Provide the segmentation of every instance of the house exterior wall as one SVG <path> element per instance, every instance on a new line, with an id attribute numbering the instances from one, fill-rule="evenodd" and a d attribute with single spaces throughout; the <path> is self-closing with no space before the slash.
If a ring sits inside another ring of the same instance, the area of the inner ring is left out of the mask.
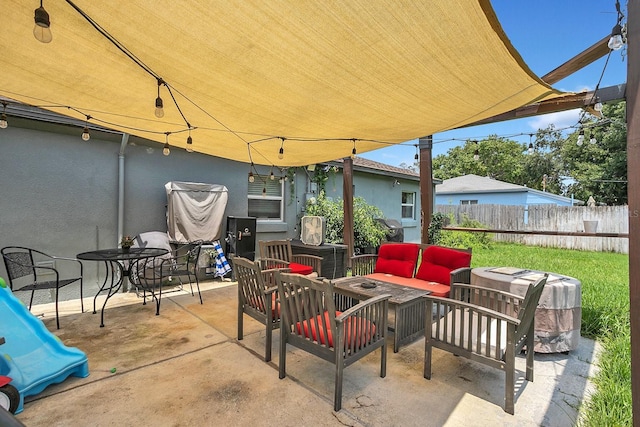
<path id="1" fill-rule="evenodd" d="M 118 243 L 118 180 L 122 135 L 92 131 L 90 141 L 80 139 L 81 128 L 11 117 L 9 127 L 0 131 L 0 172 L 3 184 L 0 188 L 0 248 L 10 245 L 32 247 L 57 256 L 74 257 L 79 253 L 92 250 L 116 247 Z M 123 233 L 133 235 L 147 231 L 166 231 L 166 194 L 164 186 L 168 181 L 191 181 L 225 185 L 229 192 L 225 216 L 247 217 L 248 213 L 247 193 L 249 165 L 197 153 L 188 153 L 180 147 L 172 147 L 170 156 L 163 156 L 161 144 L 153 144 L 152 153 L 144 140 L 131 136 L 124 152 L 124 208 Z M 309 190 L 307 175 L 302 168 L 296 168 L 292 197 L 290 181 L 284 183 L 284 222 L 258 222 L 256 241 L 280 238 L 299 238 L 297 223 Z M 401 190 L 406 189 L 419 193 L 418 182 L 400 179 L 401 185 L 393 187 L 391 177 L 357 172 L 354 176 L 355 194 L 380 207 L 388 218 L 400 219 Z M 96 294 L 104 276 L 104 266 L 91 262 L 84 262 L 85 298 Z M 342 174 L 338 173 L 327 182 L 327 192 L 330 197 L 342 197 Z M 419 221 L 405 229 L 405 241 L 420 241 Z M 61 300 L 79 298 L 77 287 L 71 286 L 61 291 Z M 34 304 L 52 302 L 51 295 L 38 291 Z M 226 217 L 222 225 L 221 243 L 225 248 Z M 271 168 L 257 166 L 258 173 L 268 176 Z M 177 137 L 169 142 L 181 146 L 183 137 Z M 0 277 L 6 277 L 4 263 L 0 263 Z M 15 295 L 25 300 L 29 293 L 23 292 Z M 416 211 L 419 216 L 419 197 L 416 198 Z"/>
<path id="2" fill-rule="evenodd" d="M 510 191 L 508 192 L 484 192 L 455 193 L 457 194 L 449 193 L 444 194 L 440 193 L 436 193 L 436 204 L 441 205 L 459 205 L 464 200 L 477 200 L 477 204 L 488 204 L 505 205 L 524 206 L 540 204 L 552 204 L 562 206 L 571 206 L 572 202 L 563 197 L 554 197 L 555 195 L 546 195 L 542 192 L 524 191 Z"/>

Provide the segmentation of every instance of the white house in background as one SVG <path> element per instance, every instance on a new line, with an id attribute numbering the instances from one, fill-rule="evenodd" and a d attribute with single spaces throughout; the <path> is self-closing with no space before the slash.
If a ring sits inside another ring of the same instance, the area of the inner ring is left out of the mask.
<path id="1" fill-rule="evenodd" d="M 436 205 L 485 204 L 511 205 L 524 206 L 543 204 L 552 204 L 563 206 L 583 205 L 584 202 L 563 196 L 497 180 L 472 174 L 466 175 L 446 180 L 436 186 Z"/>

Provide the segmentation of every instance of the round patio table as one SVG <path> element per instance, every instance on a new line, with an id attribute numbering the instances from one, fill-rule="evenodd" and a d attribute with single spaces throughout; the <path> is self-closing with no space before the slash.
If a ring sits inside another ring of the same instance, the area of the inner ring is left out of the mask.
<path id="1" fill-rule="evenodd" d="M 554 273 L 550 273 L 540 298 L 536 311 L 534 325 L 535 342 L 534 351 L 541 353 L 552 353 L 567 352 L 576 348 L 579 344 L 581 321 L 581 282 L 575 278 Z M 546 272 L 510 267 L 484 267 L 471 269 L 471 284 L 506 291 L 521 296 L 525 295 L 529 285 L 539 279 Z"/>
<path id="2" fill-rule="evenodd" d="M 129 248 L 128 250 L 120 248 L 91 251 L 78 254 L 76 258 L 87 261 L 104 261 L 106 269 L 106 275 L 103 284 L 95 296 L 93 304 L 93 314 L 96 314 L 96 300 L 100 293 L 107 291 L 107 296 L 102 306 L 100 327 L 104 327 L 104 310 L 109 299 L 119 291 L 123 283 L 124 277 L 130 275 L 133 261 L 160 256 L 168 253 L 168 249 L 144 247 L 146 248 Z"/>

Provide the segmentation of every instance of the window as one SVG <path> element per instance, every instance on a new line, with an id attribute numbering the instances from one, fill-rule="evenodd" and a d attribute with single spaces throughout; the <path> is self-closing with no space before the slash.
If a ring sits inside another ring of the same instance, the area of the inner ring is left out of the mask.
<path id="1" fill-rule="evenodd" d="M 411 192 L 402 192 L 402 206 L 401 204 L 402 212 L 402 219 L 415 219 L 415 193 Z"/>
<path id="2" fill-rule="evenodd" d="M 283 194 L 284 184 L 276 180 L 269 179 L 269 176 L 256 176 L 254 182 L 248 184 L 248 215 L 256 218 L 261 221 L 284 221 L 283 212 L 284 208 L 283 199 Z"/>
<path id="3" fill-rule="evenodd" d="M 463 205 L 473 205 L 478 204 L 478 200 L 460 200 L 460 204 Z"/>

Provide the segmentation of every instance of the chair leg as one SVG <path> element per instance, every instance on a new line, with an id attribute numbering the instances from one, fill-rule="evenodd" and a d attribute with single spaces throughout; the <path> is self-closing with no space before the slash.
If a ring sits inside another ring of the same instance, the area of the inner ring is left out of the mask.
<path id="1" fill-rule="evenodd" d="M 286 377 L 286 333 L 285 329 L 281 326 L 280 342 L 279 355 L 279 378 L 282 379 Z"/>
<path id="2" fill-rule="evenodd" d="M 504 411 L 512 415 L 514 414 L 514 393 L 515 371 L 515 361 L 514 348 L 512 344 L 507 350 L 505 356 L 505 404 Z"/>
<path id="3" fill-rule="evenodd" d="M 271 352 L 272 342 L 273 320 L 267 317 L 266 322 L 266 332 L 265 355 L 265 362 L 269 362 L 271 360 L 272 356 Z"/>
<path id="4" fill-rule="evenodd" d="M 157 299 L 156 300 L 156 307 L 157 307 L 156 311 L 156 315 L 159 315 L 160 306 L 162 293 L 162 284 L 160 284 L 159 287 L 159 294 Z"/>
<path id="5" fill-rule="evenodd" d="M 200 303 L 201 304 L 203 304 L 203 301 L 199 285 L 199 280 L 197 276 L 198 275 L 193 276 L 195 277 L 196 287 L 199 295 Z"/>
<path id="6" fill-rule="evenodd" d="M 55 302 L 56 314 L 56 321 L 57 329 L 60 329 L 59 316 L 58 303 L 59 299 L 58 297 L 59 293 L 59 289 L 57 287 L 56 290 Z"/>
<path id="7" fill-rule="evenodd" d="M 386 339 L 385 342 L 382 346 L 381 349 L 381 368 L 380 377 L 385 379 L 386 375 L 387 353 Z"/>
<path id="8" fill-rule="evenodd" d="M 424 378 L 430 380 L 432 372 L 431 368 L 432 354 L 432 348 L 431 344 L 428 339 L 426 340 L 425 341 L 425 351 L 424 368 L 424 372 L 423 374 Z"/>
<path id="9" fill-rule="evenodd" d="M 84 313 L 83 295 L 83 282 L 81 277 L 80 284 L 80 292 L 81 308 L 81 312 Z"/>
<path id="10" fill-rule="evenodd" d="M 526 366 L 525 377 L 527 381 L 533 382 L 534 364 L 534 346 L 533 331 L 527 337 L 526 349 L 527 347 L 526 354 Z"/>
<path id="11" fill-rule="evenodd" d="M 337 360 L 336 363 L 335 387 L 334 402 L 334 411 L 340 411 L 342 402 L 342 392 L 344 364 L 342 360 Z"/>

